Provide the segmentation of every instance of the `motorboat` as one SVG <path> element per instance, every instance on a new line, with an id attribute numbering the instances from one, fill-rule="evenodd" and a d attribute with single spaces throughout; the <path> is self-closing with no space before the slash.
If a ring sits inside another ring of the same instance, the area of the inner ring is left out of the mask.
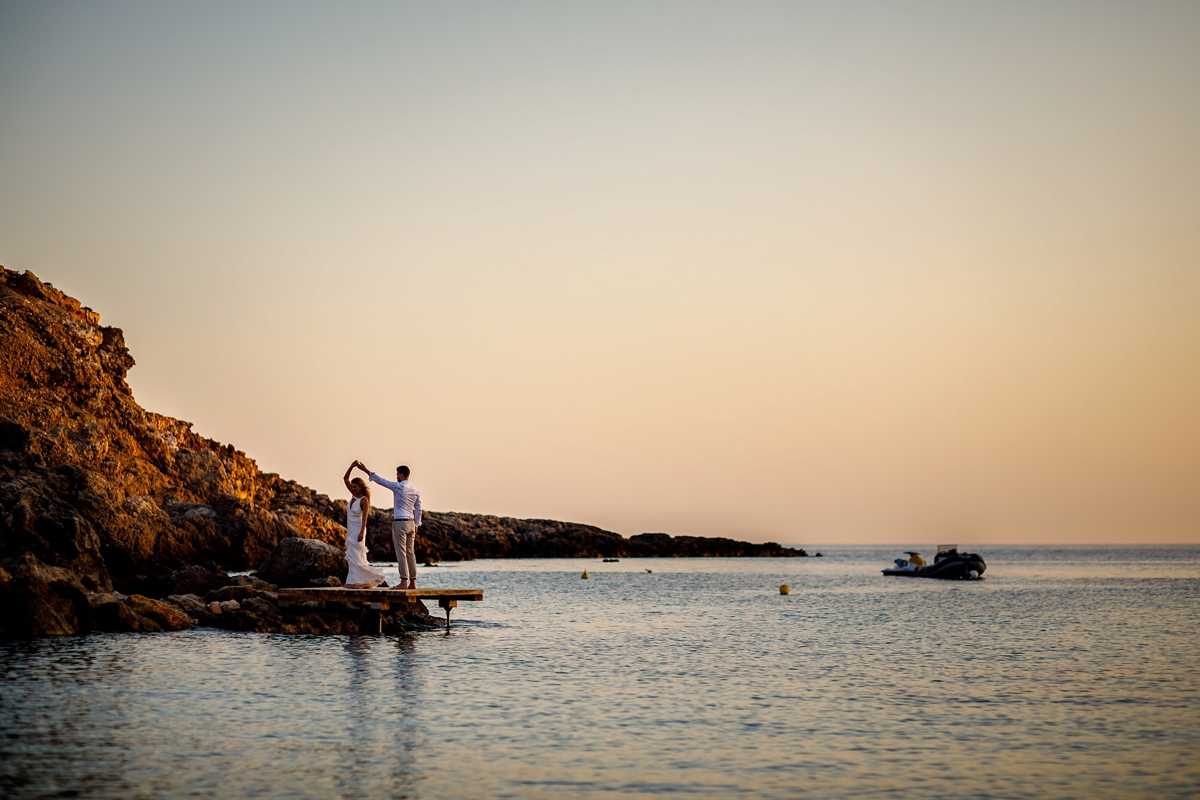
<path id="1" fill-rule="evenodd" d="M 969 553 L 959 553 L 957 545 L 939 545 L 933 563 L 927 564 L 917 552 L 909 551 L 905 553 L 909 558 L 895 558 L 895 567 L 882 570 L 882 575 L 965 580 L 981 579 L 986 569 L 986 564 L 980 555 Z"/>

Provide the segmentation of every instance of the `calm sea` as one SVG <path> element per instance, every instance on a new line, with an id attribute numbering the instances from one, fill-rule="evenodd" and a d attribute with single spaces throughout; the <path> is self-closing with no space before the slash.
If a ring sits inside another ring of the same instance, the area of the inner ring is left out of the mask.
<path id="1" fill-rule="evenodd" d="M 197 630 L 159 635 L 111 634 L 0 644 L 0 795 L 7 797 L 173 798 L 177 797 L 418 798 L 667 796 L 672 797 L 1181 797 L 1200 793 L 1200 546 L 1112 548 L 974 547 L 990 565 L 983 582 L 945 582 L 880 576 L 898 549 L 829 547 L 823 559 L 729 559 L 480 561 L 421 570 L 424 585 L 485 589 L 485 602 L 460 604 L 452 631 L 406 637 L 292 637 Z"/>

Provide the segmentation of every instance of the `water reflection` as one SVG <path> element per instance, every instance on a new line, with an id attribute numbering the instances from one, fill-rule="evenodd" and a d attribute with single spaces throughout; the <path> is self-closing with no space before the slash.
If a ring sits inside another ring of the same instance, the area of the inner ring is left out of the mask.
<path id="1" fill-rule="evenodd" d="M 1120 574 L 1129 552 L 988 550 L 988 581 L 966 584 L 882 578 L 877 572 L 891 551 L 801 560 L 663 560 L 650 575 L 634 563 L 600 565 L 582 582 L 576 562 L 460 565 L 430 578 L 485 588 L 488 600 L 465 608 L 452 636 L 288 637 L 198 630 L 162 635 L 119 634 L 0 644 L 0 796 L 22 798 L 73 792 L 82 797 L 452 797 L 653 794 L 701 796 L 956 796 L 1188 796 L 1200 782 L 1200 768 L 1192 755 L 1200 730 L 1200 648 L 1193 633 L 1200 616 L 1200 551 L 1153 552 L 1136 570 L 1158 563 L 1156 575 Z"/>
<path id="2" fill-rule="evenodd" d="M 378 637 L 289 637 L 197 631 L 151 636 L 100 634 L 84 637 L 0 643 L 4 667 L 0 699 L 0 797 L 273 796 L 321 797 L 336 794 L 367 796 L 414 796 L 422 737 L 413 709 L 420 700 L 411 641 Z M 344 656 L 338 669 L 331 669 L 328 646 L 335 641 Z"/>
<path id="3" fill-rule="evenodd" d="M 385 657 L 390 657 L 390 691 L 378 699 L 381 717 L 391 732 L 391 772 L 392 784 L 396 797 L 419 797 L 422 780 L 419 758 L 428 758 L 427 738 L 418 712 L 422 702 L 422 687 L 419 678 L 416 640 L 408 637 L 397 637 L 390 640 L 387 647 L 381 649 Z"/>

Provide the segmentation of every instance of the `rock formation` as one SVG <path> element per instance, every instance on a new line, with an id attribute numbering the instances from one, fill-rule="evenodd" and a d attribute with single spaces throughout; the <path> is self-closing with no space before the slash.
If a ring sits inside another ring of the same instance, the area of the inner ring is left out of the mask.
<path id="1" fill-rule="evenodd" d="M 31 553 L 44 563 L 74 570 L 89 589 L 128 588 L 148 577 L 199 562 L 216 562 L 227 568 L 244 569 L 257 565 L 283 537 L 319 538 L 341 548 L 344 536 L 327 497 L 274 474 L 263 474 L 243 452 L 195 434 L 190 424 L 142 410 L 133 398 L 124 376 L 133 363 L 120 329 L 100 326 L 98 315 L 27 272 L 20 275 L 0 267 L 0 504 L 5 515 L 0 558 Z"/>
<path id="2" fill-rule="evenodd" d="M 270 633 L 309 634 L 399 633 L 404 631 L 425 630 L 441 624 L 432 618 L 422 601 L 400 597 L 389 598 L 390 609 L 384 612 L 372 611 L 339 603 L 294 602 L 282 609 L 278 603 L 277 587 L 253 576 L 228 577 L 228 583 L 203 595 L 193 593 L 171 594 L 161 601 L 202 625 L 232 630 Z M 316 540 L 285 539 L 280 546 L 292 542 Z"/>
<path id="3" fill-rule="evenodd" d="M 281 541 L 259 568 L 257 577 L 282 587 L 303 587 L 319 582 L 325 585 L 343 585 L 348 572 L 348 563 L 343 549 L 335 548 L 324 542 L 312 539 L 289 538 Z"/>
<path id="4" fill-rule="evenodd" d="M 41 564 L 31 553 L 8 561 L 5 568 L 0 568 L 0 637 L 25 637 L 39 635 L 57 635 L 98 630 L 149 632 L 190 628 L 193 624 L 193 619 L 172 606 L 138 594 L 128 595 L 105 591 L 88 591 L 77 574 L 68 569 Z"/>
<path id="5" fill-rule="evenodd" d="M 717 537 L 673 537 L 663 533 L 646 533 L 627 538 L 594 526 L 539 519 L 522 520 L 504 517 L 448 512 L 425 513 L 416 540 L 417 559 L 421 561 L 466 560 L 477 558 L 532 558 L 713 557 L 787 557 L 808 555 L 805 551 L 783 547 L 775 543 L 756 544 Z M 372 509 L 367 536 L 369 550 L 372 560 L 395 560 L 390 531 L 390 510 Z"/>
<path id="6" fill-rule="evenodd" d="M 284 537 L 313 538 L 343 548 L 344 530 L 328 497 L 274 474 L 264 473 L 242 452 L 194 433 L 191 424 L 145 411 L 134 400 L 124 377 L 134 363 L 119 329 L 102 326 L 97 314 L 28 272 L 19 274 L 0 267 L 0 568 L 0 594 L 11 608 L 0 614 L 0 636 L 70 632 L 89 629 L 88 594 L 158 594 L 168 575 L 195 564 L 217 564 L 227 569 L 255 568 Z"/>

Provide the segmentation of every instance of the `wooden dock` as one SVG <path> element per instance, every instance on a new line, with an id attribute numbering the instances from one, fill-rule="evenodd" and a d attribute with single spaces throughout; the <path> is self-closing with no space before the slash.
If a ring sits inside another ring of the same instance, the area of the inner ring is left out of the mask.
<path id="1" fill-rule="evenodd" d="M 456 607 L 458 601 L 483 601 L 482 589 L 407 589 L 403 590 L 382 588 L 366 589 L 350 589 L 339 587 L 306 587 L 302 588 L 280 588 L 277 593 L 279 598 L 278 602 L 281 607 L 286 607 L 292 602 L 314 601 L 323 602 L 341 602 L 349 605 L 360 604 L 364 607 L 381 612 L 389 610 L 392 602 L 403 599 L 434 599 L 438 601 L 438 606 L 446 611 L 447 632 L 450 628 L 450 610 Z"/>

